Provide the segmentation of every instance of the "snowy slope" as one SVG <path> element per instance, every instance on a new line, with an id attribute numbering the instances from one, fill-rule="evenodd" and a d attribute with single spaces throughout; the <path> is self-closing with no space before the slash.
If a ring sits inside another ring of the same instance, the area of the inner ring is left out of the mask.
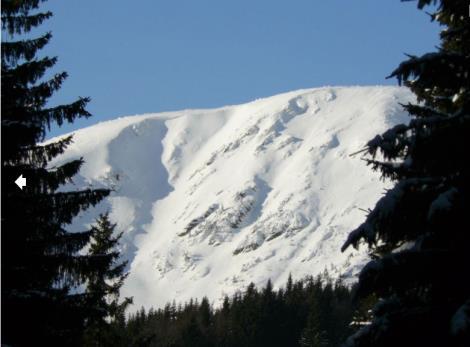
<path id="1" fill-rule="evenodd" d="M 77 131 L 69 150 L 51 165 L 83 155 L 86 162 L 71 189 L 77 189 L 87 185 L 111 187 L 116 191 L 97 208 L 81 215 L 74 223 L 73 228 L 80 229 L 102 211 L 109 210 L 120 231 L 124 231 L 123 251 L 130 264 L 130 274 L 121 294 L 134 297 L 135 307 L 159 306 L 174 299 L 178 301 L 207 295 L 216 303 L 222 294 L 230 294 L 252 282 L 263 286 L 269 277 L 275 286 L 284 284 L 290 272 L 296 278 L 328 270 L 336 276 L 353 279 L 366 259 L 364 250 L 341 254 L 340 247 L 349 232 L 362 222 L 365 216 L 363 209 L 371 208 L 389 183 L 380 181 L 377 173 L 373 173 L 358 156 L 350 157 L 351 153 L 361 149 L 368 140 L 396 123 L 408 121 L 399 104 L 413 100 L 408 90 L 394 87 L 346 87 L 303 90 L 282 94 L 241 105 L 209 110 L 193 110 L 119 118 Z"/>

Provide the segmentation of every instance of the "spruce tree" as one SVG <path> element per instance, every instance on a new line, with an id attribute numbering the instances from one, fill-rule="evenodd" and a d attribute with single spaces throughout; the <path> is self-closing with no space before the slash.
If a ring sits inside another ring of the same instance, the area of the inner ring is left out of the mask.
<path id="1" fill-rule="evenodd" d="M 111 325 L 114 321 L 119 321 L 123 316 L 128 305 L 133 302 L 131 298 L 126 298 L 121 302 L 119 292 L 128 274 L 124 272 L 127 261 L 119 262 L 120 253 L 117 247 L 120 239 L 122 236 L 122 232 L 115 236 L 113 236 L 116 224 L 111 223 L 108 213 L 100 215 L 92 229 L 92 239 L 88 254 L 92 257 L 98 257 L 102 259 L 99 265 L 88 275 L 87 288 L 86 292 L 88 297 L 88 302 L 93 309 L 93 314 L 87 321 L 87 329 L 85 335 L 84 345 L 89 346 L 104 346 L 113 344 L 113 339 Z"/>
<path id="2" fill-rule="evenodd" d="M 321 325 L 323 317 L 320 312 L 319 305 L 319 297 L 315 297 L 311 299 L 313 301 L 309 309 L 309 313 L 307 319 L 306 326 L 303 330 L 298 344 L 302 347 L 324 347 L 329 345 L 326 332 Z"/>
<path id="3" fill-rule="evenodd" d="M 78 171 L 84 160 L 78 159 L 51 169 L 48 165 L 52 159 L 63 152 L 73 139 L 69 136 L 45 145 L 41 143 L 52 123 L 61 125 L 65 122 L 72 122 L 78 117 L 90 117 L 85 108 L 89 98 L 80 98 L 72 104 L 48 107 L 48 100 L 60 87 L 67 76 L 65 72 L 55 74 L 50 80 L 45 80 L 45 72 L 56 64 L 57 58 L 46 57 L 38 58 L 38 53 L 52 38 L 51 32 L 34 39 L 26 34 L 52 16 L 50 12 L 39 12 L 40 0 L 4 0 L 1 9 L 2 31 L 1 56 L 1 98 L 2 202 L 1 221 L 2 225 L 1 260 L 2 289 L 1 296 L 2 322 L 2 343 L 14 346 L 65 345 L 78 345 L 85 322 L 91 311 L 85 294 L 79 291 L 91 270 L 103 260 L 98 257 L 92 258 L 78 253 L 88 243 L 92 230 L 74 233 L 67 232 L 66 227 L 79 212 L 97 203 L 109 194 L 108 190 L 57 191 L 59 187 L 68 182 Z M 26 178 L 27 185 L 21 189 L 13 182 L 21 175 Z"/>
<path id="4" fill-rule="evenodd" d="M 403 105 L 412 117 L 409 123 L 396 126 L 368 142 L 369 164 L 384 177 L 395 181 L 395 185 L 380 199 L 363 224 L 351 233 L 343 248 L 366 241 L 373 259 L 360 273 L 358 295 L 362 298 L 374 293 L 380 299 L 373 311 L 373 321 L 348 339 L 348 346 L 470 346 L 470 283 L 467 278 L 470 261 L 470 225 L 468 217 L 470 210 L 468 150 L 470 146 L 470 107 L 469 103 L 470 51 L 470 23 L 468 1 L 458 0 L 418 0 L 419 10 L 436 3 L 438 9 L 430 17 L 444 27 L 440 35 L 441 44 L 437 51 L 420 56 L 410 56 L 389 77 L 395 77 L 416 95 L 418 103 Z"/>

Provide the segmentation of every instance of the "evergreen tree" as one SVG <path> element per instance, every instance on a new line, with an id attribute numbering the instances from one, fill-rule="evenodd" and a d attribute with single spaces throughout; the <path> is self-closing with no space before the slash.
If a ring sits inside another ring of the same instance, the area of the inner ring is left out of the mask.
<path id="1" fill-rule="evenodd" d="M 89 99 L 81 98 L 71 104 L 52 107 L 47 106 L 48 100 L 60 87 L 67 76 L 65 72 L 56 74 L 49 80 L 44 80 L 44 73 L 55 64 L 58 59 L 49 57 L 37 58 L 37 52 L 51 40 L 51 32 L 36 38 L 31 38 L 25 35 L 53 15 L 49 12 L 37 12 L 41 0 L 4 0 L 2 4 L 1 82 L 2 214 L 1 270 L 2 282 L 1 302 L 2 314 L 2 343 L 15 346 L 52 345 L 72 346 L 79 343 L 86 319 L 90 313 L 85 294 L 78 290 L 92 269 L 103 260 L 98 257 L 92 258 L 78 253 L 88 242 L 92 231 L 69 233 L 65 228 L 79 212 L 97 203 L 109 194 L 109 190 L 57 191 L 60 186 L 70 181 L 83 163 L 82 159 L 75 160 L 54 168 L 48 168 L 49 161 L 63 152 L 72 139 L 68 137 L 46 145 L 40 144 L 52 122 L 61 125 L 65 122 L 72 122 L 78 117 L 90 117 L 85 107 Z M 21 175 L 27 179 L 27 186 L 21 190 L 14 182 Z"/>
<path id="2" fill-rule="evenodd" d="M 328 341 L 326 331 L 322 329 L 320 324 L 322 318 L 317 309 L 311 310 L 307 320 L 307 324 L 305 328 L 302 333 L 299 343 L 301 347 L 326 347 L 330 345 Z"/>
<path id="3" fill-rule="evenodd" d="M 113 344 L 113 337 L 111 333 L 111 322 L 118 320 L 123 316 L 128 305 L 132 303 L 132 298 L 125 298 L 121 303 L 119 292 L 128 273 L 123 273 L 128 261 L 118 262 L 120 254 L 117 248 L 122 232 L 116 236 L 113 235 L 116 224 L 110 222 L 108 213 L 100 215 L 92 229 L 93 233 L 92 240 L 88 254 L 92 257 L 101 257 L 104 261 L 99 264 L 89 275 L 86 291 L 90 305 L 94 308 L 94 315 L 88 319 L 87 324 L 88 325 L 85 336 L 85 346 L 105 346 Z"/>
<path id="4" fill-rule="evenodd" d="M 260 291 L 251 283 L 244 292 L 238 292 L 230 299 L 226 296 L 221 307 L 213 309 L 206 297 L 199 301 L 192 299 L 182 307 L 180 303 L 173 315 L 170 308 L 177 305 L 167 304 L 164 309 L 150 310 L 146 313 L 144 309 L 131 315 L 123 327 L 122 322 L 113 322 L 113 329 L 119 329 L 119 338 L 112 346 L 149 346 L 200 347 L 219 346 L 227 347 L 250 346 L 256 347 L 313 346 L 324 346 L 333 347 L 340 346 L 351 329 L 349 324 L 353 318 L 354 308 L 352 304 L 352 290 L 338 281 L 334 282 L 324 276 L 295 282 L 290 280 L 287 284 L 293 297 L 289 298 L 284 293 L 290 291 L 282 289 L 274 290 L 270 282 Z M 322 285 L 322 280 L 327 280 L 330 285 Z M 290 316 L 294 312 L 298 312 L 297 317 Z M 285 323 L 292 320 L 289 325 Z"/>
<path id="5" fill-rule="evenodd" d="M 381 171 L 383 177 L 393 179 L 396 183 L 377 204 L 360 227 L 352 232 L 343 247 L 356 246 L 362 240 L 368 243 L 373 259 L 361 272 L 358 291 L 360 297 L 376 294 L 380 299 L 373 312 L 373 321 L 347 340 L 349 346 L 470 346 L 470 282 L 465 280 L 470 263 L 469 187 L 470 181 L 468 158 L 470 143 L 470 93 L 469 89 L 470 63 L 470 25 L 468 1 L 458 0 L 418 0 L 419 9 L 437 3 L 437 11 L 430 17 L 442 25 L 441 44 L 437 51 L 419 57 L 411 56 L 390 75 L 410 88 L 417 98 L 418 104 L 403 105 L 412 117 L 410 123 L 396 126 L 367 143 L 367 150 L 372 157 L 369 161 L 373 168 Z M 378 152 L 383 156 L 379 161 L 375 156 Z"/>

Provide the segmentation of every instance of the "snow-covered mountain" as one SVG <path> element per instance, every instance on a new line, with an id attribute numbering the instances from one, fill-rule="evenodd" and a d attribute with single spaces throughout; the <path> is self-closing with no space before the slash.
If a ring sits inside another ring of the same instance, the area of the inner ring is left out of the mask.
<path id="1" fill-rule="evenodd" d="M 124 230 L 123 245 L 124 256 L 130 261 L 130 274 L 121 294 L 133 297 L 136 308 L 162 305 L 171 300 L 184 301 L 191 297 L 209 296 L 215 303 L 224 294 L 230 294 L 252 282 L 263 286 L 269 277 L 275 286 L 284 284 L 290 272 L 295 279 L 327 270 L 334 275 L 352 280 L 366 260 L 365 250 L 341 253 L 340 248 L 350 231 L 361 223 L 365 217 L 364 210 L 372 207 L 388 185 L 358 157 L 349 155 L 361 149 L 368 140 L 396 123 L 407 122 L 407 117 L 399 104 L 414 100 L 408 89 L 393 87 L 328 87 L 287 93 L 240 105 L 208 110 L 191 110 L 126 117 L 102 123 L 75 132 L 74 144 L 50 165 L 83 156 L 86 162 L 74 184 L 65 189 L 77 189 L 90 185 L 116 189 L 105 202 L 79 216 L 71 227 L 80 230 L 101 212 L 109 210 L 119 232 Z"/>

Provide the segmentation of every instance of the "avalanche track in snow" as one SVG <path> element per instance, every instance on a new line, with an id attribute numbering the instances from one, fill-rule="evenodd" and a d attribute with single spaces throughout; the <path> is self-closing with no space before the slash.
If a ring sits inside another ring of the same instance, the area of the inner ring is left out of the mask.
<path id="1" fill-rule="evenodd" d="M 365 250 L 341 253 L 340 248 L 350 231 L 359 225 L 365 218 L 364 210 L 372 207 L 390 183 L 380 180 L 379 174 L 372 172 L 361 158 L 350 154 L 363 148 L 367 141 L 395 124 L 407 122 L 408 118 L 399 104 L 414 100 L 408 89 L 395 87 L 327 87 L 291 92 L 239 105 L 207 110 L 190 110 L 119 118 L 76 131 L 73 144 L 51 166 L 83 156 L 85 163 L 79 174 L 64 190 L 75 190 L 88 186 L 113 188 L 115 192 L 98 206 L 79 215 L 71 226 L 70 230 L 82 230 L 84 225 L 89 225 L 100 212 L 109 211 L 113 221 L 117 223 L 117 232 L 123 231 L 122 247 L 123 257 L 129 261 L 129 275 L 121 294 L 134 297 L 134 307 L 159 307 L 171 300 L 183 301 L 193 297 L 208 296 L 216 305 L 221 296 L 243 288 L 251 282 L 263 286 L 270 277 L 275 286 L 284 285 L 290 272 L 296 278 L 317 274 L 326 269 L 333 275 L 353 280 L 366 260 Z"/>

